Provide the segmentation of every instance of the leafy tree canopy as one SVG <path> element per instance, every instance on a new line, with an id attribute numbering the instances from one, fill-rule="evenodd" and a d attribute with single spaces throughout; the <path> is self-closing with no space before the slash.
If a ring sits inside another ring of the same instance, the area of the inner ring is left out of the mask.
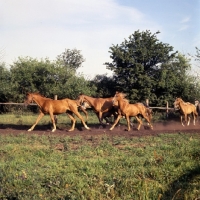
<path id="1" fill-rule="evenodd" d="M 9 101 L 12 95 L 11 88 L 10 89 L 11 78 L 10 71 L 5 67 L 5 63 L 0 63 L 0 81 L 1 85 L 0 90 L 0 102 L 5 102 Z"/>
<path id="2" fill-rule="evenodd" d="M 93 84 L 97 87 L 96 92 L 96 96 L 99 97 L 110 97 L 114 96 L 115 92 L 116 92 L 115 89 L 115 79 L 114 81 L 113 77 L 109 77 L 105 74 L 101 75 L 96 75 L 91 82 Z"/>
<path id="3" fill-rule="evenodd" d="M 82 55 L 80 50 L 75 49 L 69 50 L 71 49 L 65 49 L 65 51 L 59 55 L 57 57 L 57 65 L 61 66 L 65 66 L 65 67 L 75 71 L 80 67 L 82 66 L 82 64 L 85 60 Z"/>
<path id="4" fill-rule="evenodd" d="M 21 102 L 26 92 L 39 92 L 45 96 L 52 98 L 54 98 L 54 95 L 58 95 L 58 99 L 65 98 L 69 98 L 73 99 L 77 98 L 78 94 L 84 90 L 89 92 L 95 90 L 93 85 L 91 85 L 89 81 L 85 80 L 83 76 L 79 75 L 79 76 L 75 73 L 74 69 L 71 70 L 67 67 L 62 65 L 58 65 L 58 61 L 52 62 L 48 59 L 37 61 L 39 60 L 27 57 L 25 58 L 20 58 L 12 65 L 10 70 L 11 72 L 11 82 L 13 94 L 15 101 Z"/>
<path id="5" fill-rule="evenodd" d="M 188 61 L 184 56 L 173 51 L 173 47 L 168 44 L 160 42 L 157 38 L 158 32 L 152 34 L 149 30 L 142 32 L 136 31 L 126 39 L 119 45 L 112 45 L 109 51 L 111 55 L 112 61 L 111 63 L 105 63 L 107 68 L 113 71 L 116 84 L 116 90 L 121 90 L 126 93 L 127 93 L 129 98 L 132 102 L 145 101 L 145 99 L 149 99 L 151 104 L 157 105 L 161 105 L 168 100 L 172 100 L 176 95 L 187 95 L 188 88 L 183 87 L 183 83 L 188 81 L 186 72 L 190 69 L 190 65 Z"/>

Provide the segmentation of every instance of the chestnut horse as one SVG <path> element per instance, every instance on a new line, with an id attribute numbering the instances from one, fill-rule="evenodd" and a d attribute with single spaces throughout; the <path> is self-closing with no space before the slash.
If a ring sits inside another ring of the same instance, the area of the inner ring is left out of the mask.
<path id="1" fill-rule="evenodd" d="M 87 105 L 87 107 L 90 106 L 94 111 L 97 116 L 100 123 L 101 124 L 103 125 L 103 119 L 105 119 L 107 124 L 109 124 L 107 117 L 114 115 L 115 118 L 117 118 L 116 108 L 113 105 L 112 101 L 113 97 L 107 98 L 95 98 L 82 94 L 80 94 L 77 99 L 80 105 Z"/>
<path id="2" fill-rule="evenodd" d="M 113 99 L 113 103 L 118 102 L 118 116 L 110 130 L 113 130 L 116 125 L 124 115 L 127 121 L 128 131 L 130 131 L 130 117 L 135 117 L 139 124 L 137 128 L 139 131 L 142 124 L 142 120 L 139 117 L 139 115 L 146 119 L 151 129 L 153 129 L 153 127 L 150 121 L 151 121 L 151 113 L 149 109 L 144 104 L 140 103 L 130 104 L 126 98 L 125 100 L 125 95 L 124 93 L 116 92 L 116 93 Z"/>
<path id="3" fill-rule="evenodd" d="M 180 119 L 181 117 L 181 122 L 182 126 L 185 126 L 183 122 L 183 117 L 184 115 L 184 120 L 187 125 L 188 127 L 190 123 L 190 116 L 192 113 L 193 119 L 193 123 L 195 126 L 195 121 L 198 115 L 197 110 L 195 109 L 197 109 L 195 105 L 189 102 L 185 102 L 180 98 L 176 98 L 175 103 L 174 101 L 174 106 L 175 110 L 179 110 L 181 116 Z"/>
<path id="4" fill-rule="evenodd" d="M 110 118 L 114 116 L 113 114 L 113 110 L 110 111 L 106 112 L 105 111 L 102 115 L 102 121 L 105 120 L 106 122 L 106 124 L 110 124 L 111 122 Z M 84 114 L 87 116 L 87 120 L 88 118 L 88 114 L 86 114 L 88 112 L 85 110 L 89 109 L 93 109 L 92 108 L 88 103 L 89 102 L 84 101 L 80 106 L 80 107 L 83 112 L 87 112 Z M 97 116 L 98 118 L 98 114 L 96 111 L 95 113 Z"/>
<path id="5" fill-rule="evenodd" d="M 31 104 L 29 103 L 34 102 L 39 106 L 40 110 L 40 113 L 36 121 L 28 131 L 32 131 L 41 119 L 45 114 L 49 114 L 53 124 L 53 128 L 52 131 L 53 133 L 56 129 L 56 125 L 54 117 L 54 115 L 65 113 L 68 115 L 71 120 L 72 124 L 72 126 L 70 130 L 68 131 L 73 131 L 75 127 L 75 124 L 76 120 L 73 115 L 74 114 L 80 119 L 85 128 L 89 130 L 90 129 L 86 124 L 83 118 L 78 111 L 79 104 L 78 103 L 76 100 L 72 100 L 67 98 L 60 100 L 53 100 L 49 98 L 44 97 L 37 93 L 28 93 L 26 97 L 25 104 Z"/>

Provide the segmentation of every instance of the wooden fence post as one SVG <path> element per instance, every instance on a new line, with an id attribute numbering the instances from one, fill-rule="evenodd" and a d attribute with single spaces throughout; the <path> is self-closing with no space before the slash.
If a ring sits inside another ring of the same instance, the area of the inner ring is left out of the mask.
<path id="1" fill-rule="evenodd" d="M 168 102 L 167 100 L 166 107 L 166 118 L 168 118 L 168 114 L 169 110 Z"/>
<path id="2" fill-rule="evenodd" d="M 146 99 L 146 105 L 149 106 L 149 99 Z"/>

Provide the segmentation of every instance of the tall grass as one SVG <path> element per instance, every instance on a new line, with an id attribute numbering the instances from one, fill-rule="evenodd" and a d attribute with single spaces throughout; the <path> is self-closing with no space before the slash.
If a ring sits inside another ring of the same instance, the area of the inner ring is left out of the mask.
<path id="1" fill-rule="evenodd" d="M 181 133 L 173 134 L 162 134 L 158 136 L 126 138 L 120 137 L 108 137 L 102 133 L 102 136 L 94 136 L 91 139 L 85 140 L 80 136 L 72 137 L 60 137 L 53 135 L 44 136 L 23 134 L 15 135 L 11 133 L 8 135 L 0 135 L 0 199 L 63 199 L 67 199 L 80 200 L 84 199 L 103 200 L 107 199 L 124 200 L 139 199 L 144 200 L 161 199 L 165 200 L 174 199 L 183 199 L 188 200 L 200 198 L 200 134 L 185 134 Z"/>

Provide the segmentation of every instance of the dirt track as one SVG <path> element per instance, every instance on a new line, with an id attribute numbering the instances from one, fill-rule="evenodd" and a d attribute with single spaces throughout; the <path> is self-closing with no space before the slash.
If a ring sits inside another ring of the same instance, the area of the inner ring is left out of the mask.
<path id="1" fill-rule="evenodd" d="M 118 127 L 116 127 L 111 131 L 109 130 L 110 126 L 109 125 L 103 126 L 105 127 L 98 125 L 87 125 L 92 129 L 90 130 L 86 130 L 83 126 L 77 125 L 79 126 L 76 126 L 75 130 L 71 132 L 68 132 L 67 129 L 61 129 L 57 128 L 57 130 L 53 133 L 51 132 L 51 128 L 49 125 L 45 125 L 41 126 L 37 125 L 33 131 L 30 132 L 26 131 L 30 128 L 29 126 L 17 125 L 0 125 L 0 134 L 17 134 L 21 133 L 45 135 L 70 136 L 78 136 L 76 135 L 82 136 L 87 138 L 93 136 L 97 136 L 104 135 L 113 137 L 114 136 L 132 137 L 137 136 L 150 136 L 157 135 L 163 133 L 175 133 L 179 132 L 186 133 L 200 133 L 200 123 L 198 123 L 194 126 L 195 125 L 191 124 L 188 126 L 183 127 L 180 123 L 180 121 L 166 121 L 168 122 L 160 123 L 153 123 L 154 128 L 155 129 L 151 130 L 146 126 L 142 126 L 139 132 L 136 128 L 136 123 L 135 126 L 131 128 L 133 129 L 130 131 L 126 131 L 126 126 L 122 125 Z"/>

